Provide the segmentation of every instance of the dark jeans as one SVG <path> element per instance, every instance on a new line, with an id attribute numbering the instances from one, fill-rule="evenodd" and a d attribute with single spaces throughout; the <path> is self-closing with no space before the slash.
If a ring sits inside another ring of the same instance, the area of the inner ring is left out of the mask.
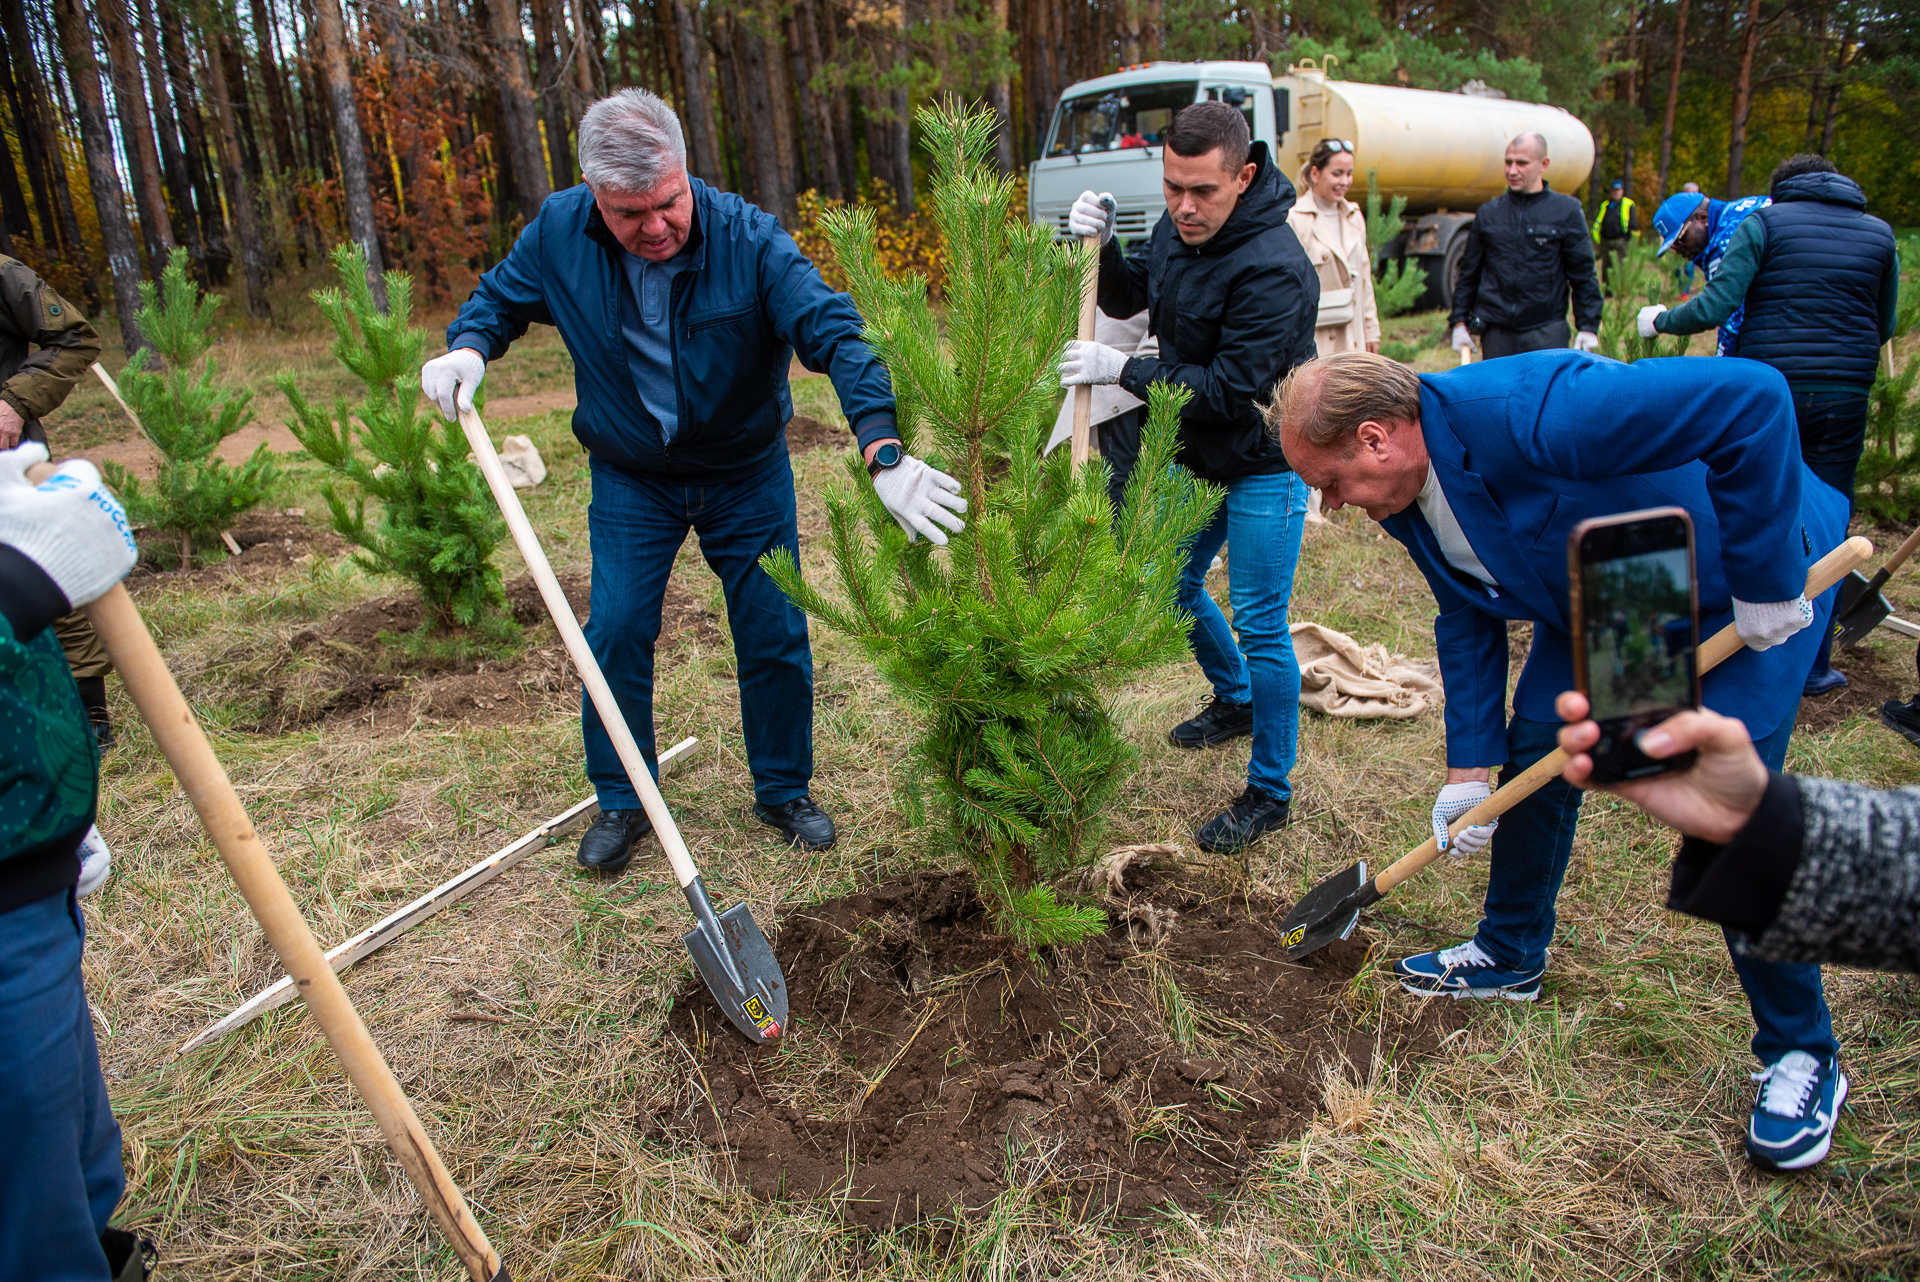
<path id="1" fill-rule="evenodd" d="M 1504 968 L 1529 971 L 1543 966 L 1556 923 L 1555 904 L 1569 860 L 1582 793 L 1557 777 L 1502 816 L 1491 845 L 1486 911 L 1475 935 L 1481 947 Z M 1729 950 L 1756 1024 L 1751 1050 L 1765 1064 L 1791 1050 L 1801 1049 L 1821 1059 L 1837 1051 L 1818 966 L 1761 961 L 1743 956 L 1729 934 Z M 1556 747 L 1559 725 L 1515 718 L 1508 725 L 1509 761 L 1500 777 L 1503 784 Z M 1771 769 L 1781 768 L 1795 721 L 1792 715 L 1754 747 Z"/>
<path id="2" fill-rule="evenodd" d="M 58 1282 L 103 1282 L 111 1276 L 99 1239 L 125 1188 L 120 1131 L 111 1113 L 80 969 L 85 926 L 70 888 L 0 915 L 0 1278 Z"/>
<path id="3" fill-rule="evenodd" d="M 1543 326 L 1524 330 L 1517 330 L 1489 325 L 1480 336 L 1483 359 L 1491 359 L 1536 351 L 1567 348 L 1571 344 L 1572 333 L 1568 320 L 1561 318 Z"/>
<path id="4" fill-rule="evenodd" d="M 702 555 L 723 586 L 733 639 L 745 746 L 757 801 L 775 806 L 807 793 L 812 772 L 812 674 L 806 619 L 757 564 L 762 555 L 779 547 L 798 551 L 796 501 L 791 465 L 784 454 L 763 472 L 746 480 L 704 487 L 665 483 L 593 461 L 589 532 L 593 563 L 587 640 L 650 767 L 654 765 L 653 691 L 655 646 L 661 630 L 664 596 L 674 560 L 690 528 L 698 536 Z M 583 693 L 583 732 L 588 770 L 603 810 L 638 809 L 641 805 L 597 713 Z"/>
<path id="5" fill-rule="evenodd" d="M 1795 391 L 1793 397 L 1803 460 L 1813 473 L 1848 499 L 1850 516 L 1852 512 L 1855 476 L 1864 445 L 1864 434 L 1869 407 L 1868 393 L 1862 392 Z M 1830 670 L 1831 627 L 1823 639 L 1811 671 L 1816 676 Z"/>
<path id="6" fill-rule="evenodd" d="M 1138 406 L 1097 425 L 1099 450 L 1110 467 L 1109 496 L 1116 513 L 1121 509 L 1125 488 L 1138 456 L 1146 413 L 1145 406 Z"/>

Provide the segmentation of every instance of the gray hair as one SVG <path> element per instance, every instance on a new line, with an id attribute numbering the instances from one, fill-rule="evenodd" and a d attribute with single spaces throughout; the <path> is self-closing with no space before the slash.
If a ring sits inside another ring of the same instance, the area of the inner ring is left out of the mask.
<path id="1" fill-rule="evenodd" d="M 1420 379 L 1408 366 L 1384 356 L 1354 348 L 1298 365 L 1283 379 L 1268 402 L 1260 407 L 1270 436 L 1280 442 L 1283 425 L 1315 449 L 1336 451 L 1343 459 L 1353 456 L 1357 431 L 1364 421 L 1386 424 L 1420 420 Z"/>
<path id="2" fill-rule="evenodd" d="M 648 192 L 686 163 L 686 148 L 681 124 L 674 110 L 660 97 L 644 89 L 626 88 L 591 104 L 578 125 L 578 154 L 583 181 L 593 187 L 633 193 Z"/>
<path id="3" fill-rule="evenodd" d="M 1509 143 L 1507 149 L 1511 150 L 1524 145 L 1533 151 L 1535 159 L 1549 159 L 1549 146 L 1544 136 L 1537 132 L 1527 132 L 1516 136 Z"/>

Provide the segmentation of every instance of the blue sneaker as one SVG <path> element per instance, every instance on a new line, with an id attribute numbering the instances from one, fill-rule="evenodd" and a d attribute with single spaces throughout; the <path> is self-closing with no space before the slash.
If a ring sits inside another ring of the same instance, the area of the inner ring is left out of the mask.
<path id="1" fill-rule="evenodd" d="M 1455 998 L 1502 999 L 1529 1002 L 1538 999 L 1545 965 L 1526 971 L 1502 969 L 1473 939 L 1452 948 L 1418 955 L 1396 962 L 1394 969 L 1406 991 L 1422 997 L 1449 996 Z"/>
<path id="2" fill-rule="evenodd" d="M 1828 1156 L 1838 1112 L 1848 1095 L 1848 1080 L 1833 1057 L 1822 1062 L 1806 1052 L 1795 1049 L 1752 1078 L 1762 1084 L 1752 1115 L 1746 1146 L 1750 1159 L 1764 1168 L 1782 1171 L 1800 1170 L 1815 1165 Z"/>

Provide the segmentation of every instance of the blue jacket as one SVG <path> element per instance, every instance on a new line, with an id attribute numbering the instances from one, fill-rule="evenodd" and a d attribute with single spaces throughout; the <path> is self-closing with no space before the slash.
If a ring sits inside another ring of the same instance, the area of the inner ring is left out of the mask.
<path id="1" fill-rule="evenodd" d="M 891 380 L 862 339 L 863 323 L 849 296 L 832 291 L 771 214 L 692 178 L 696 214 L 688 245 L 693 267 L 674 278 L 669 309 L 680 427 L 670 447 L 632 380 L 621 325 L 622 309 L 638 306 L 626 288 L 619 250 L 586 185 L 550 195 L 505 259 L 486 273 L 447 331 L 449 347 L 472 347 L 492 362 L 534 322 L 557 326 L 574 362 L 578 400 L 573 431 L 596 459 L 637 473 L 691 483 L 722 483 L 754 475 L 785 453 L 784 426 L 793 413 L 787 373 L 793 354 L 811 371 L 828 373 L 860 444 L 897 435 Z"/>
<path id="2" fill-rule="evenodd" d="M 1526 354 L 1421 377 L 1422 434 L 1440 483 L 1470 545 L 1499 585 L 1495 590 L 1451 568 L 1417 505 L 1388 518 L 1382 526 L 1408 548 L 1437 598 L 1436 643 L 1445 689 L 1449 766 L 1474 767 L 1506 762 L 1507 621 L 1531 620 L 1534 640 L 1512 701 L 1517 717 L 1554 722 L 1553 700 L 1573 682 L 1568 612 L 1568 535 L 1579 520 L 1669 504 L 1687 509 L 1694 521 L 1702 640 L 1732 621 L 1731 598 L 1772 603 L 1800 596 L 1809 566 L 1846 536 L 1847 500 L 1811 475 L 1801 460 L 1791 394 L 1778 372 L 1751 362 L 1668 359 L 1625 364 L 1567 349 Z M 1760 653 L 1743 648 L 1703 678 L 1706 705 L 1743 721 L 1756 739 L 1770 733 L 1795 711 L 1831 606 L 1831 591 L 1816 603 L 1816 622 L 1782 645 Z"/>

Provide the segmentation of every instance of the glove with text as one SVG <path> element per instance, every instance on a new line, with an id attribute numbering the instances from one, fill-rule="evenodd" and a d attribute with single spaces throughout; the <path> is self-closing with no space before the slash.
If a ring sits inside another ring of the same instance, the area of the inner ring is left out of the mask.
<path id="1" fill-rule="evenodd" d="M 70 459 L 37 486 L 26 479 L 27 467 L 49 460 L 46 447 L 36 441 L 0 453 L 0 542 L 11 546 L 39 566 L 75 610 L 95 600 L 121 580 L 134 566 L 139 552 L 123 507 L 104 484 L 93 463 Z"/>

